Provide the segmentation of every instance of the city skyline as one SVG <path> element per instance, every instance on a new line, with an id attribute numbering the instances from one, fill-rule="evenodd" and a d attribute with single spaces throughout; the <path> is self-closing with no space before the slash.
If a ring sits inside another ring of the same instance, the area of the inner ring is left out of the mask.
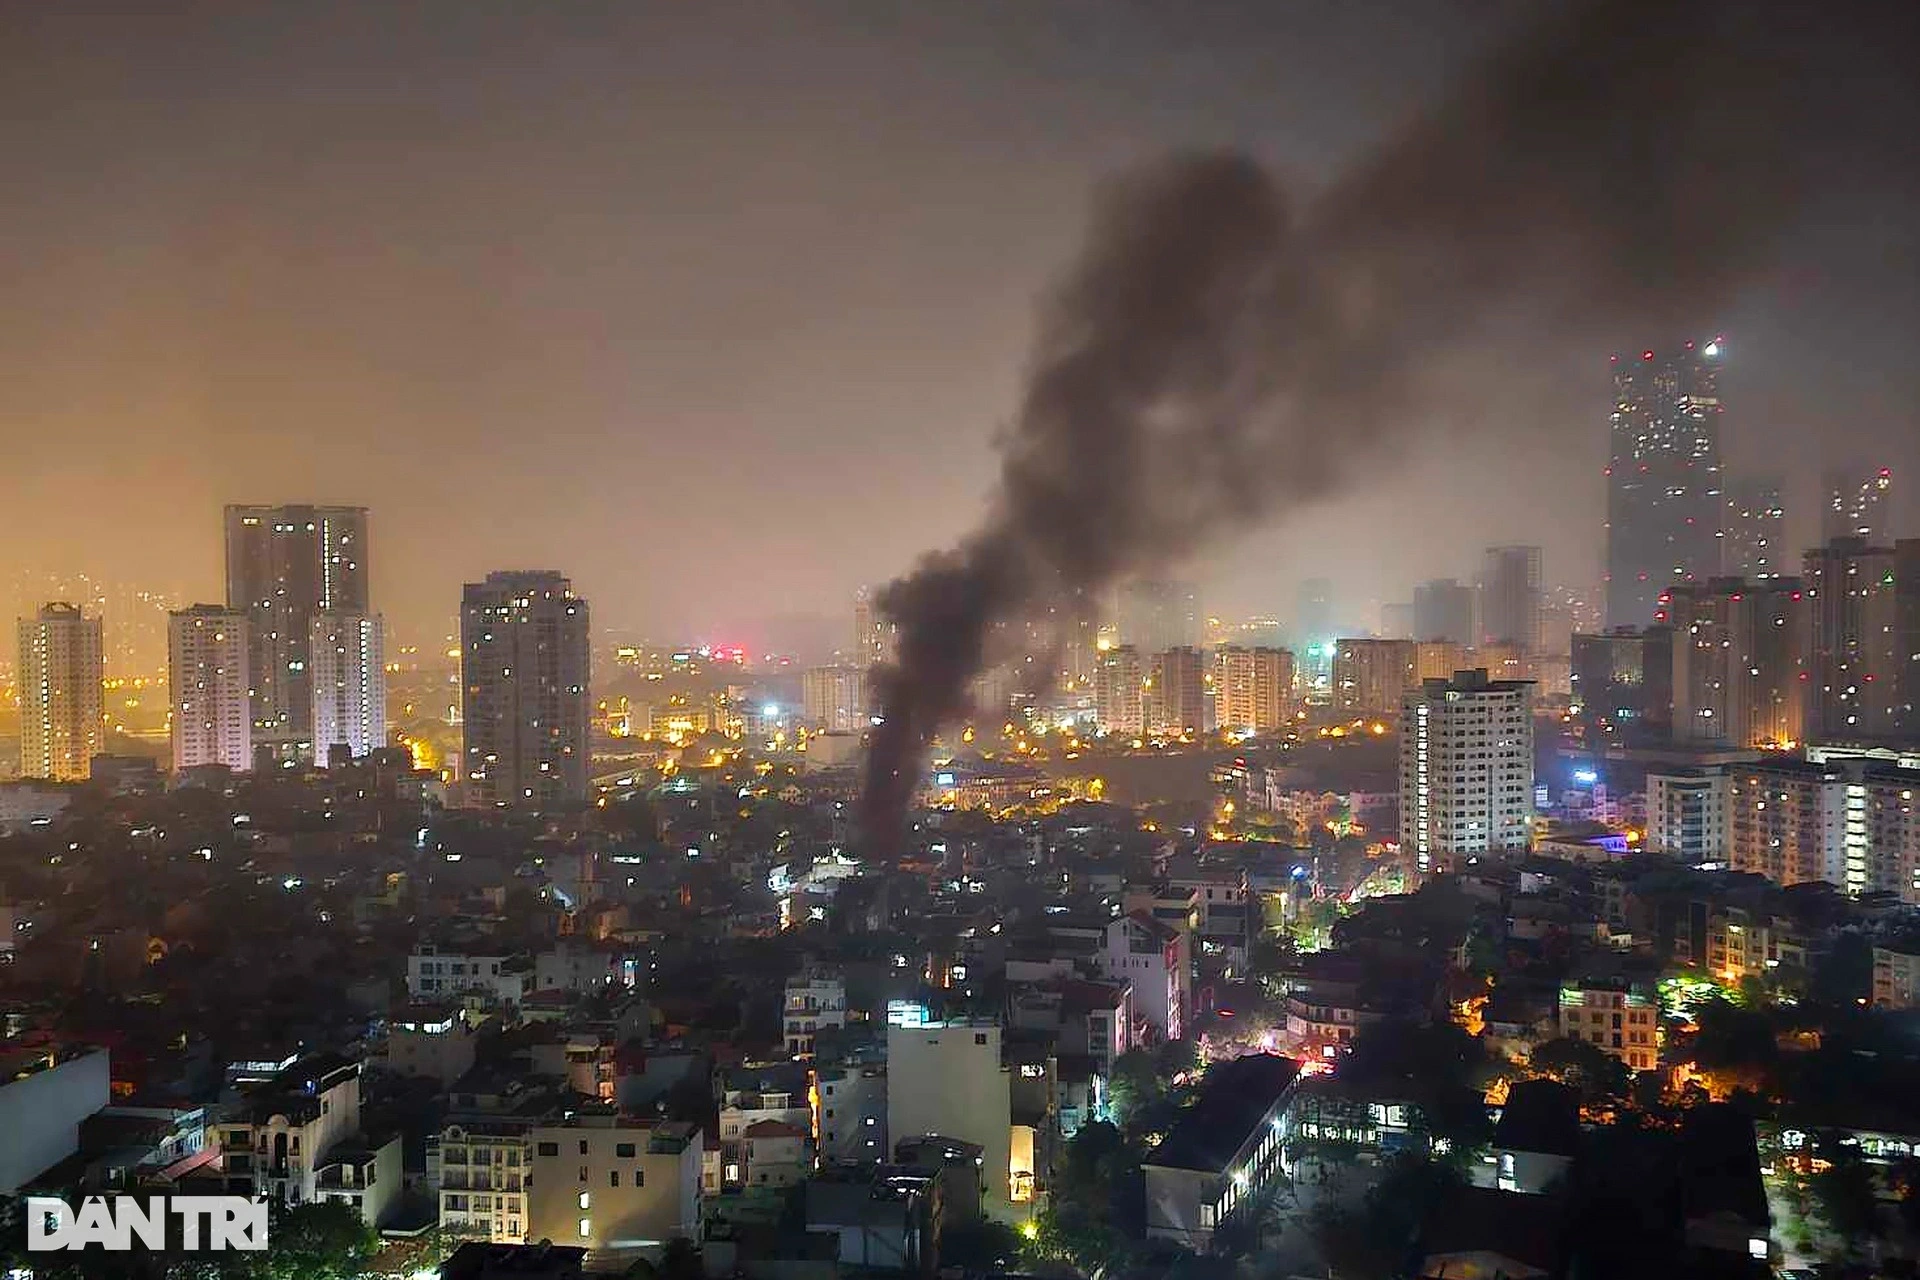
<path id="1" fill-rule="evenodd" d="M 1086 49 L 1072 5 L 1015 26 L 988 12 L 907 14 L 883 29 L 767 18 L 766 43 L 739 47 L 728 7 L 544 23 L 444 6 L 377 41 L 344 14 L 269 8 L 245 25 L 203 12 L 130 30 L 49 13 L 5 42 L 10 100 L 44 125 L 18 147 L 3 207 L 22 247 L 0 409 L 21 433 L 18 480 L 2 482 L 9 542 L 29 563 L 153 584 L 184 599 L 217 599 L 221 554 L 183 514 L 242 500 L 347 502 L 380 511 L 383 548 L 372 589 L 398 635 L 443 636 L 458 613 L 458 583 L 504 563 L 562 563 L 600 608 L 604 634 L 701 635 L 783 645 L 781 618 L 837 618 L 857 585 L 883 582 L 972 524 L 991 491 L 994 448 L 1038 293 L 1075 232 L 1090 187 L 1129 161 L 1181 145 L 1244 144 L 1319 183 L 1462 69 L 1514 16 L 1504 5 L 1361 5 L 1311 22 L 1207 6 L 1168 65 L 1160 19 L 1132 7 L 1104 16 L 1100 50 Z M 1272 614 L 1307 576 L 1349 582 L 1353 620 L 1425 579 L 1471 571 L 1473 547 L 1537 542 L 1571 582 L 1596 575 L 1607 351 L 1676 345 L 1676 332 L 1569 333 L 1473 370 L 1499 397 L 1462 396 L 1484 429 L 1364 458 L 1366 522 L 1345 502 L 1310 509 L 1185 570 L 1223 615 Z M 1857 457 L 1915 475 L 1915 302 L 1883 264 L 1912 257 L 1916 230 L 1902 219 L 1847 216 L 1901 176 L 1843 174 L 1784 245 L 1780 264 L 1713 321 L 1727 337 L 1727 463 L 1810 475 Z M 60 493 L 96 494 L 136 540 L 59 518 Z M 177 116 L 145 109 L 176 60 L 204 87 Z M 339 111 L 325 89 L 362 65 L 402 71 Z M 1814 481 L 1788 494 L 1791 546 L 1813 545 Z M 797 481 L 843 496 L 789 522 L 780 497 Z M 500 171 L 535 175 L 502 199 L 470 197 Z M 622 550 L 630 531 L 680 554 L 637 558 Z M 1407 516 L 1440 494 L 1457 499 L 1430 513 L 1413 547 Z M 302 165 L 259 139 L 300 137 Z M 1386 20 L 1409 36 L 1384 48 L 1375 37 Z M 491 521 L 493 509 L 540 513 L 536 520 Z M 1911 526 L 1915 488 L 1894 495 Z M 725 496 L 717 520 L 695 495 Z"/>

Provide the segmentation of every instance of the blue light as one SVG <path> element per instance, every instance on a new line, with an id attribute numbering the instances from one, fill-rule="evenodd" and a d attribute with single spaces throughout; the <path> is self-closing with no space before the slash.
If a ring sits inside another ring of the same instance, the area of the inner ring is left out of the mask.
<path id="1" fill-rule="evenodd" d="M 1592 785 L 1598 781 L 1598 773 L 1592 769 L 1579 769 L 1574 771 L 1573 777 L 1576 782 L 1585 785 Z"/>

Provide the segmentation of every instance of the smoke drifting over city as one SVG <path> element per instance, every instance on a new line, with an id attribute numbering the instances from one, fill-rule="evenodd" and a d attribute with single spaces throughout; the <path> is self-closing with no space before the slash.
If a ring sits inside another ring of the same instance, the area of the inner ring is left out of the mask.
<path id="1" fill-rule="evenodd" d="M 1229 152 L 1178 156 L 1121 176 L 1099 194 L 1085 249 L 1042 308 L 1021 401 L 1007 435 L 998 495 L 983 527 L 882 590 L 880 608 L 898 626 L 897 657 L 875 673 L 880 718 L 872 733 L 863 811 L 868 841 L 883 849 L 898 838 L 931 735 L 969 713 L 969 683 L 991 663 L 993 626 L 1061 598 L 1089 599 L 1126 576 L 1189 556 L 1249 522 L 1270 520 L 1351 480 L 1336 464 L 1376 454 L 1404 433 L 1472 415 L 1469 368 L 1493 351 L 1516 366 L 1577 343 L 1600 354 L 1643 333 L 1665 340 L 1711 332 L 1718 313 L 1768 265 L 1770 240 L 1794 213 L 1815 156 L 1840 132 L 1874 164 L 1896 156 L 1912 99 L 1851 113 L 1834 93 L 1851 48 L 1911 49 L 1911 31 L 1868 31 L 1829 10 L 1827 32 L 1810 40 L 1786 15 L 1732 5 L 1589 4 L 1537 28 L 1490 59 L 1456 96 L 1400 133 L 1327 189 L 1302 196 L 1254 158 Z M 1870 74 L 1852 87 L 1877 93 Z"/>

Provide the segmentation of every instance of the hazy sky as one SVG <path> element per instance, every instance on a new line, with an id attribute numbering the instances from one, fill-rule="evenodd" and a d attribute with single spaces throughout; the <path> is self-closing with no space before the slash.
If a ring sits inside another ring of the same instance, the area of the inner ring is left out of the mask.
<path id="1" fill-rule="evenodd" d="M 404 638 L 453 616 L 461 581 L 500 567 L 559 567 L 594 604 L 597 625 L 674 638 L 764 637 L 764 619 L 811 612 L 843 619 L 855 585 L 890 576 L 975 523 L 994 479 L 993 433 L 1013 405 L 1035 297 L 1073 252 L 1091 183 L 1117 167 L 1183 145 L 1245 146 L 1311 186 L 1421 106 L 1524 5 L 1501 2 L 1009 3 L 238 4 L 119 16 L 17 0 L 0 8 L 0 536 L 17 564 L 130 578 L 212 599 L 220 593 L 219 505 L 228 501 L 335 501 L 371 506 L 375 598 Z M 1342 613 L 1363 624 L 1419 577 L 1471 573 L 1486 542 L 1541 541 L 1552 578 L 1598 576 L 1608 352 L 1544 377 L 1521 349 L 1489 357 L 1488 380 L 1524 372 L 1525 402 L 1503 407 L 1539 430 L 1457 435 L 1376 459 L 1371 485 L 1249 536 L 1201 569 L 1214 611 L 1287 613 L 1301 575 L 1340 578 Z M 1811 473 L 1849 455 L 1897 468 L 1904 532 L 1920 533 L 1915 221 L 1910 205 L 1867 200 L 1843 183 L 1787 246 L 1784 268 L 1725 318 L 1728 460 L 1797 477 L 1795 539 L 1811 535 Z M 1693 335 L 1622 335 L 1622 350 Z"/>

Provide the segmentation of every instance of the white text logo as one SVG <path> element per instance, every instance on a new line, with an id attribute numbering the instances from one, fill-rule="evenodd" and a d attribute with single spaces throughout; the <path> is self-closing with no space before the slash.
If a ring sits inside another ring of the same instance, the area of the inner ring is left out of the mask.
<path id="1" fill-rule="evenodd" d="M 141 1201 L 125 1198 L 86 1197 L 77 1210 L 59 1198 L 29 1196 L 26 1201 L 29 1251 L 82 1249 L 95 1244 L 108 1251 L 131 1251 L 137 1242 L 156 1252 L 173 1246 L 183 1250 L 262 1250 L 267 1247 L 268 1213 L 267 1202 L 239 1196 L 157 1196 Z M 169 1241 L 169 1218 L 175 1224 Z"/>

